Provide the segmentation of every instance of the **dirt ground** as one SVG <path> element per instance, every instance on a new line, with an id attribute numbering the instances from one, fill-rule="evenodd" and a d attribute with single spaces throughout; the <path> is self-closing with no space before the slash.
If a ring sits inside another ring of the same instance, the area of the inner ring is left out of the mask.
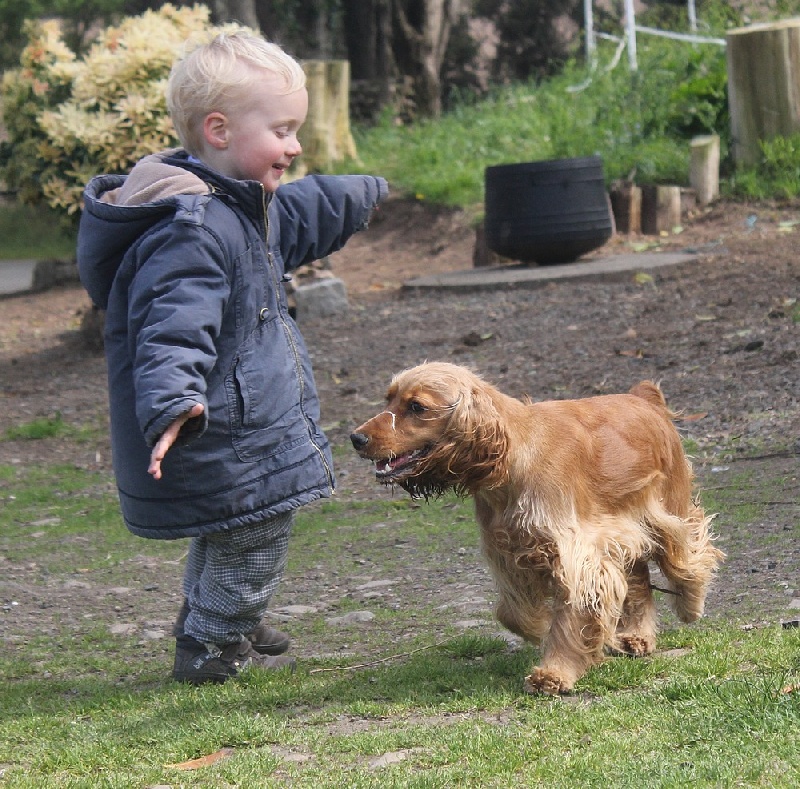
<path id="1" fill-rule="evenodd" d="M 300 322 L 313 358 L 323 405 L 323 423 L 338 452 L 339 496 L 359 498 L 391 495 L 375 484 L 370 468 L 349 449 L 348 433 L 378 409 L 392 373 L 425 360 L 447 360 L 470 366 L 509 394 L 543 400 L 624 391 L 643 378 L 659 380 L 672 407 L 683 414 L 679 429 L 693 444 L 700 495 L 759 505 L 756 520 L 744 522 L 723 511 L 716 520 L 719 545 L 729 555 L 708 602 L 708 615 L 755 623 L 784 621 L 800 616 L 800 485 L 797 472 L 800 449 L 800 204 L 721 204 L 687 215 L 682 231 L 658 237 L 617 236 L 593 256 L 636 250 L 692 251 L 697 257 L 692 263 L 618 281 L 564 281 L 536 289 L 505 289 L 465 294 L 403 290 L 402 283 L 420 274 L 471 268 L 475 232 L 465 214 L 394 198 L 382 207 L 369 228 L 329 260 L 334 273 L 345 281 L 351 308 L 342 316 Z M 0 300 L 0 436 L 10 427 L 58 413 L 70 424 L 104 424 L 106 417 L 105 367 L 101 352 L 88 346 L 79 328 L 90 303 L 78 285 Z M 110 470 L 108 441 L 89 445 L 62 440 L 0 441 L 0 463 L 21 465 L 68 462 L 92 469 Z M 81 619 L 95 598 L 67 586 L 55 586 L 32 596 L 71 596 L 54 607 Z M 11 589 L 33 589 L 23 563 L 12 567 L 5 562 Z M 14 626 L 24 627 L 24 610 L 17 609 Z M 308 578 L 308 596 L 321 594 Z M 41 607 L 31 604 L 31 617 L 41 617 Z M 428 592 L 434 595 L 438 580 L 432 575 Z M 475 574 L 485 583 L 485 572 L 476 563 Z"/>

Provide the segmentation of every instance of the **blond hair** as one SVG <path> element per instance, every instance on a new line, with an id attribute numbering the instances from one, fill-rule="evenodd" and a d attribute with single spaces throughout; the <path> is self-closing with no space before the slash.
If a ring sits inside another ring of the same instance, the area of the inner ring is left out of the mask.
<path id="1" fill-rule="evenodd" d="M 188 152 L 196 155 L 201 151 L 203 119 L 211 112 L 218 111 L 227 114 L 235 111 L 246 104 L 252 85 L 270 76 L 279 84 L 275 94 L 288 94 L 305 87 L 305 74 L 300 64 L 280 47 L 243 28 L 234 28 L 217 34 L 212 39 L 193 48 L 188 44 L 186 53 L 172 67 L 166 91 L 168 109 L 181 143 Z"/>

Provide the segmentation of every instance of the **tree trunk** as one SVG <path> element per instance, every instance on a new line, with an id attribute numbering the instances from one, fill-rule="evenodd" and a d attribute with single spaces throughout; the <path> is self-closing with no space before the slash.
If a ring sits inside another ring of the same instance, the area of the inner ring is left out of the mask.
<path id="1" fill-rule="evenodd" d="M 256 12 L 256 0 L 212 0 L 210 6 L 216 23 L 237 22 L 255 30 L 259 30 L 259 21 Z"/>
<path id="2" fill-rule="evenodd" d="M 306 171 L 328 171 L 333 163 L 349 158 L 355 158 L 357 154 L 354 140 L 351 133 L 349 118 L 349 63 L 345 60 L 305 61 L 303 67 L 306 73 L 309 98 L 309 113 L 300 133 L 304 153 L 300 160 Z"/>
<path id="3" fill-rule="evenodd" d="M 397 69 L 391 49 L 391 15 L 390 0 L 342 0 L 345 42 L 353 81 L 367 81 L 377 84 L 380 104 L 384 105 L 390 100 L 392 93 L 392 82 L 397 76 Z"/>
<path id="4" fill-rule="evenodd" d="M 727 35 L 728 90 L 734 158 L 738 167 L 750 167 L 759 163 L 761 156 L 759 142 L 778 136 L 788 137 L 800 131 L 800 19 L 788 19 L 780 22 L 761 24 L 729 31 Z"/>
<path id="5" fill-rule="evenodd" d="M 438 116 L 441 111 L 441 70 L 451 30 L 461 12 L 461 0 L 392 0 L 393 18 L 393 48 L 401 73 L 412 78 L 414 86 L 414 96 L 417 112 L 425 116 Z"/>

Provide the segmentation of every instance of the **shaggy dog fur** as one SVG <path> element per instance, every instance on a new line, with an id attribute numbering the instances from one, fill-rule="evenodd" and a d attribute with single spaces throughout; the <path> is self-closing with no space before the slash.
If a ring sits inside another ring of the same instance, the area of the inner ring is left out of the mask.
<path id="1" fill-rule="evenodd" d="M 648 564 L 655 562 L 668 580 L 679 619 L 691 623 L 702 615 L 708 586 L 723 554 L 713 546 L 709 518 L 692 496 L 692 472 L 659 386 L 644 380 L 628 393 L 565 401 L 523 402 L 506 395 L 465 368 L 447 363 L 427 363 L 395 375 L 388 390 L 386 409 L 356 429 L 350 438 L 359 455 L 376 462 L 376 478 L 384 484 L 398 484 L 413 496 L 434 497 L 449 489 L 474 498 L 484 552 L 500 595 L 496 616 L 506 628 L 541 647 L 541 661 L 524 680 L 526 692 L 555 694 L 568 692 L 587 669 L 603 659 L 604 649 L 633 656 L 649 655 L 655 649 L 657 621 Z"/>

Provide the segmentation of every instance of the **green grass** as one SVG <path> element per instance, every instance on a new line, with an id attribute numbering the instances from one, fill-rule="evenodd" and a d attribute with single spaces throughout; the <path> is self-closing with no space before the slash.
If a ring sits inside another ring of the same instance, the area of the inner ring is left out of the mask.
<path id="1" fill-rule="evenodd" d="M 688 183 L 691 136 L 716 130 L 722 134 L 724 151 L 727 129 L 708 128 L 721 124 L 724 106 L 724 51 L 719 48 L 695 48 L 651 38 L 644 38 L 639 49 L 640 72 L 633 74 L 623 64 L 611 71 L 590 73 L 580 63 L 569 64 L 564 72 L 541 83 L 517 84 L 494 90 L 486 99 L 461 104 L 439 118 L 398 127 L 389 119 L 375 127 L 356 131 L 360 168 L 386 176 L 393 185 L 423 201 L 469 207 L 482 203 L 484 170 L 489 165 L 593 155 L 602 155 L 607 182 L 635 173 L 636 183 Z M 600 60 L 610 59 L 613 47 L 600 43 Z M 347 162 L 342 169 L 351 171 L 355 163 Z M 711 106 L 707 118 L 700 110 Z"/>
<path id="2" fill-rule="evenodd" d="M 5 787 L 279 786 L 314 787 L 631 787 L 797 786 L 800 778 L 800 630 L 770 626 L 749 630 L 712 620 L 662 633 L 659 653 L 644 660 L 612 659 L 588 673 L 567 699 L 529 697 L 521 691 L 521 679 L 537 656 L 531 646 L 512 652 L 495 636 L 448 628 L 453 612 L 412 602 L 415 568 L 408 565 L 409 551 L 415 552 L 422 574 L 444 569 L 440 583 L 459 583 L 459 565 L 445 566 L 457 550 L 478 550 L 470 503 L 448 498 L 426 504 L 399 497 L 367 502 L 335 501 L 301 511 L 293 537 L 287 579 L 323 576 L 334 584 L 359 571 L 358 560 L 368 552 L 382 576 L 407 578 L 408 590 L 396 609 L 375 605 L 376 617 L 370 628 L 339 634 L 318 617 L 306 637 L 329 646 L 344 637 L 351 650 L 340 657 L 303 657 L 295 675 L 250 675 L 222 686 L 190 688 L 169 681 L 170 639 L 150 641 L 138 634 L 112 635 L 109 628 L 117 616 L 112 597 L 70 602 L 77 610 L 42 616 L 41 628 L 19 631 L 13 606 L 81 582 L 96 590 L 125 584 L 134 590 L 134 610 L 140 613 L 166 594 L 179 574 L 186 542 L 147 541 L 130 536 L 121 525 L 110 478 L 64 465 L 32 469 L 0 465 L 0 563 L 4 570 L 3 645 L 0 660 L 0 783 Z M 225 749 L 233 749 L 226 758 L 192 772 L 169 767 Z M 345 595 L 339 612 L 359 607 Z M 735 509 L 739 504 L 719 498 L 714 504 Z"/>
<path id="3" fill-rule="evenodd" d="M 99 430 L 105 430 L 106 426 L 99 427 L 85 426 L 78 427 L 65 422 L 60 411 L 49 417 L 41 417 L 20 425 L 13 426 L 5 430 L 3 436 L 4 440 L 37 440 L 49 438 L 66 438 L 80 442 L 86 442 L 96 438 Z"/>
<path id="4" fill-rule="evenodd" d="M 27 259 L 74 259 L 76 239 L 75 234 L 61 229 L 59 218 L 45 209 L 10 203 L 12 204 L 0 204 L 0 260 Z"/>

